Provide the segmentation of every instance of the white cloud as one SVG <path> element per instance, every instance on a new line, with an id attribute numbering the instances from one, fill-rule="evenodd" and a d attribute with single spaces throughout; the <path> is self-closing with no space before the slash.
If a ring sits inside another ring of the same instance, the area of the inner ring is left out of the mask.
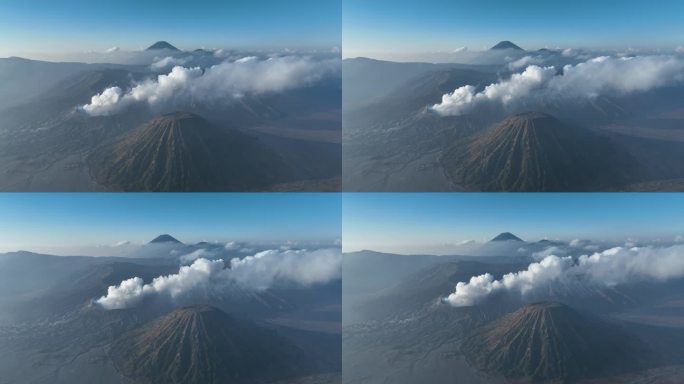
<path id="1" fill-rule="evenodd" d="M 587 255 L 582 255 L 575 259 L 570 256 L 562 257 L 550 255 L 538 262 L 531 263 L 526 270 L 504 275 L 501 280 L 495 280 L 489 273 L 472 277 L 469 282 L 458 282 L 454 291 L 444 300 L 454 306 L 473 306 L 492 294 L 503 292 L 516 293 L 524 297 L 528 293 L 553 291 L 553 287 L 570 286 L 574 284 L 591 285 L 602 287 L 610 287 L 618 285 L 644 281 L 660 282 L 684 277 L 684 244 L 665 247 L 617 247 Z"/>
<path id="2" fill-rule="evenodd" d="M 190 253 L 180 256 L 179 260 L 183 264 L 187 264 L 195 261 L 200 258 L 213 258 L 217 253 L 204 249 L 198 249 Z"/>
<path id="3" fill-rule="evenodd" d="M 559 74 L 553 66 L 545 67 L 530 65 L 521 73 L 514 74 L 508 79 L 489 85 L 478 93 L 475 87 L 468 85 L 460 87 L 453 92 L 443 95 L 441 103 L 433 105 L 431 109 L 442 115 L 461 115 L 470 113 L 476 109 L 485 105 L 501 107 L 507 110 L 524 107 L 529 109 L 529 104 L 542 102 L 551 99 L 570 101 L 591 99 L 603 95 L 621 95 L 645 91 L 663 86 L 681 83 L 684 79 L 684 59 L 676 56 L 661 55 L 617 58 L 602 56 L 574 65 L 566 65 Z"/>
<path id="4" fill-rule="evenodd" d="M 120 87 L 115 87 L 106 88 L 103 92 L 92 97 L 90 103 L 81 107 L 84 111 L 92 115 L 107 115 L 123 106 L 122 97 L 123 92 Z"/>
<path id="5" fill-rule="evenodd" d="M 242 58 L 237 61 L 227 61 L 210 67 L 204 70 L 198 67 L 188 68 L 176 65 L 168 74 L 159 75 L 156 79 L 149 79 L 138 84 L 124 94 L 119 87 L 106 88 L 101 94 L 93 96 L 90 103 L 80 108 L 91 115 L 109 115 L 119 113 L 132 104 L 141 103 L 160 109 L 175 107 L 201 102 L 209 103 L 230 101 L 245 94 L 260 94 L 278 92 L 310 85 L 330 74 L 339 72 L 340 63 L 339 59 L 317 60 L 307 57 L 286 56 L 261 60 L 251 57 Z"/>
<path id="6" fill-rule="evenodd" d="M 105 53 L 112 53 L 117 52 L 121 49 L 120 48 L 115 46 L 116 47 L 112 47 L 106 50 L 105 49 Z"/>
<path id="7" fill-rule="evenodd" d="M 577 51 L 571 48 L 566 48 L 568 49 L 564 49 L 561 54 L 565 57 L 573 57 L 577 55 Z"/>
<path id="8" fill-rule="evenodd" d="M 464 47 L 459 47 L 451 51 L 453 52 L 450 53 L 458 53 L 465 52 L 469 49 L 467 47 L 463 46 Z"/>
<path id="9" fill-rule="evenodd" d="M 508 80 L 488 85 L 482 92 L 476 92 L 476 87 L 469 85 L 463 86 L 457 89 L 452 93 L 443 95 L 441 104 L 432 105 L 432 109 L 442 115 L 461 115 L 469 113 L 481 105 L 486 103 L 497 102 L 506 106 L 511 103 L 516 102 L 521 98 L 527 96 L 534 90 L 539 89 L 551 79 L 554 77 L 556 70 L 552 67 L 541 67 L 532 65 L 528 67 L 524 72 L 513 74 Z"/>
<path id="10" fill-rule="evenodd" d="M 244 247 L 244 243 L 235 241 L 231 241 L 227 243 L 224 245 L 225 250 L 231 251 L 235 251 L 240 249 Z"/>
<path id="11" fill-rule="evenodd" d="M 245 63 L 258 60 L 259 59 L 255 56 L 247 56 L 236 60 L 235 63 Z"/>
<path id="12" fill-rule="evenodd" d="M 186 58 L 182 58 L 176 57 L 168 56 L 160 59 L 156 59 L 149 67 L 154 71 L 161 71 L 169 68 L 174 66 L 178 66 L 187 63 L 188 59 Z"/>
<path id="13" fill-rule="evenodd" d="M 94 301 L 105 309 L 120 309 L 137 305 L 146 297 L 159 296 L 173 300 L 185 296 L 190 296 L 198 292 L 211 292 L 217 295 L 231 289 L 235 284 L 243 288 L 255 290 L 265 290 L 279 283 L 305 286 L 332 281 L 340 278 L 342 257 L 340 249 L 321 249 L 312 251 L 303 250 L 289 251 L 268 250 L 241 259 L 237 258 L 231 259 L 229 268 L 225 268 L 223 260 L 210 260 L 198 257 L 191 265 L 181 266 L 178 273 L 156 277 L 150 284 L 145 284 L 141 278 L 137 277 L 122 281 L 119 285 L 109 287 L 106 295 Z"/>
<path id="14" fill-rule="evenodd" d="M 513 61 L 508 64 L 508 68 L 512 70 L 516 70 L 531 65 L 539 65 L 543 63 L 545 59 L 539 56 L 531 56 L 527 55 L 517 60 Z"/>

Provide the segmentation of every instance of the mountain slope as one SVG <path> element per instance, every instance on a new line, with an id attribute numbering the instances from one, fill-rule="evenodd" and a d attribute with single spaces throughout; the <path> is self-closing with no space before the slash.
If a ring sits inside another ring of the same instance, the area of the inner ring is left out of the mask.
<path id="1" fill-rule="evenodd" d="M 285 178 L 290 172 L 277 155 L 254 138 L 236 131 L 218 128 L 196 114 L 187 113 L 173 113 L 164 115 L 133 131 L 117 142 L 97 150 L 90 158 L 91 173 L 98 182 L 110 188 L 128 191 L 206 191 L 219 190 L 226 191 L 264 188 Z"/>
<path id="2" fill-rule="evenodd" d="M 522 242 L 523 240 L 513 234 L 509 232 L 503 232 L 505 233 L 501 233 L 492 239 L 491 238 L 490 242 L 505 241 L 515 241 Z"/>
<path id="3" fill-rule="evenodd" d="M 150 244 L 159 243 L 165 243 L 184 244 L 172 236 L 167 234 L 163 234 L 156 237 L 148 243 Z"/>
<path id="4" fill-rule="evenodd" d="M 112 345 L 110 354 L 118 369 L 126 376 L 152 383 L 251 383 L 277 379 L 291 378 L 310 371 L 312 365 L 302 351 L 275 333 L 236 321 L 223 312 L 211 306 L 194 306 L 179 309 L 143 327 L 123 335 Z"/>
<path id="5" fill-rule="evenodd" d="M 523 50 L 522 48 L 515 44 L 510 41 L 501 41 L 491 48 L 489 49 L 492 50 L 512 49 L 519 50 Z"/>
<path id="6" fill-rule="evenodd" d="M 498 372 L 509 378 L 525 378 L 535 380 L 553 380 L 562 382 L 573 379 L 629 370 L 642 365 L 649 353 L 644 343 L 615 327 L 596 319 L 585 317 L 569 307 L 558 303 L 543 302 L 526 306 L 488 325 L 478 329 L 466 338 L 462 345 L 462 350 L 471 364 L 482 370 Z"/>
<path id="7" fill-rule="evenodd" d="M 169 43 L 165 41 L 159 41 L 145 49 L 148 50 L 161 50 L 166 49 L 170 50 L 179 51 L 179 49 Z"/>
<path id="8" fill-rule="evenodd" d="M 455 183 L 463 185 L 468 189 L 491 191 L 552 191 L 597 190 L 607 185 L 619 184 L 627 178 L 630 172 L 630 158 L 616 147 L 608 139 L 586 130 L 567 126 L 550 115 L 533 112 L 528 112 L 511 116 L 484 132 L 467 145 L 460 144 L 453 147 L 442 157 L 442 163 Z"/>

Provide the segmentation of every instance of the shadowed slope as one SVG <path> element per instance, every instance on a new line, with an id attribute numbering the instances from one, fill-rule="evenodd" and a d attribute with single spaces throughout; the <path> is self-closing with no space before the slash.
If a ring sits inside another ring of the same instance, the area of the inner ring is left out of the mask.
<path id="1" fill-rule="evenodd" d="M 165 41 L 159 41 L 145 49 L 148 51 L 151 50 L 161 50 L 166 49 L 175 51 L 179 51 L 179 49 L 169 43 Z"/>
<path id="2" fill-rule="evenodd" d="M 218 128 L 196 114 L 187 113 L 172 113 L 157 118 L 130 133 L 116 143 L 97 150 L 91 157 L 91 172 L 98 182 L 110 188 L 128 191 L 200 191 L 261 189 L 281 180 L 288 171 L 281 159 L 256 139 L 236 131 Z"/>
<path id="3" fill-rule="evenodd" d="M 510 41 L 501 41 L 494 46 L 489 49 L 492 50 L 497 50 L 508 49 L 523 50 L 522 48 L 515 44 Z"/>
<path id="4" fill-rule="evenodd" d="M 509 378 L 527 378 L 537 380 L 556 380 L 561 381 L 635 369 L 649 357 L 646 346 L 636 339 L 611 325 L 592 318 L 585 317 L 569 307 L 558 303 L 543 302 L 526 306 L 476 331 L 467 338 L 462 345 L 462 350 L 470 362 L 479 369 L 498 372 Z"/>
<path id="5" fill-rule="evenodd" d="M 118 369 L 126 376 L 152 383 L 254 383 L 277 379 L 291 378 L 310 371 L 312 365 L 302 351 L 275 333 L 236 321 L 221 311 L 211 306 L 194 306 L 179 309 L 139 329 L 125 334 L 113 344 L 110 354 Z"/>
<path id="6" fill-rule="evenodd" d="M 623 153 L 616 149 L 608 139 L 585 130 L 569 127 L 550 115 L 532 112 L 512 116 L 486 131 L 467 147 L 460 146 L 450 149 L 442 160 L 454 181 L 470 189 L 490 191 L 560 191 L 598 189 L 602 186 L 619 184 L 629 173 L 628 158 Z"/>

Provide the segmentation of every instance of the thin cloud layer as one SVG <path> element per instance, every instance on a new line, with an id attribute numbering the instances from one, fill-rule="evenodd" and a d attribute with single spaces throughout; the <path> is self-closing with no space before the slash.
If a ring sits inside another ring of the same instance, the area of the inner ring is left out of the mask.
<path id="1" fill-rule="evenodd" d="M 136 85 L 125 93 L 118 87 L 111 87 L 92 97 L 90 103 L 79 108 L 93 117 L 120 113 L 133 104 L 146 104 L 153 108 L 175 107 L 199 103 L 211 103 L 232 100 L 248 94 L 259 94 L 279 92 L 311 85 L 328 75 L 339 72 L 340 66 L 340 59 L 315 59 L 308 57 L 286 56 L 261 60 L 254 57 L 248 57 L 232 61 L 227 61 L 207 68 L 174 66 L 169 73 L 160 75 L 155 79 L 149 79 Z M 176 59 L 166 58 L 152 65 L 166 66 Z"/>
<path id="2" fill-rule="evenodd" d="M 106 295 L 96 300 L 95 303 L 106 309 L 121 309 L 138 305 L 144 298 L 157 296 L 173 300 L 190 295 L 209 292 L 219 295 L 226 292 L 236 285 L 242 288 L 260 291 L 267 289 L 277 284 L 293 284 L 305 286 L 332 281 L 341 277 L 341 249 L 332 248 L 311 251 L 303 250 L 290 250 L 286 251 L 268 250 L 241 259 L 233 258 L 226 269 L 223 259 L 211 260 L 199 257 L 190 265 L 180 267 L 178 273 L 154 278 L 152 282 L 146 285 L 140 277 L 134 277 L 123 281 L 118 285 L 109 287 Z"/>
<path id="3" fill-rule="evenodd" d="M 442 116 L 456 116 L 471 113 L 480 107 L 491 106 L 511 110 L 550 99 L 571 101 L 592 99 L 602 95 L 613 95 L 617 96 L 646 91 L 660 87 L 678 84 L 684 81 L 684 58 L 673 55 L 650 55 L 652 56 L 618 57 L 600 56 L 575 65 L 565 65 L 560 72 L 553 66 L 528 65 L 523 72 L 514 74 L 508 79 L 488 85 L 481 92 L 471 85 L 462 86 L 451 93 L 443 95 L 441 103 L 434 105 L 430 108 Z M 512 63 L 513 66 L 529 64 L 535 59 L 525 57 Z"/>
<path id="4" fill-rule="evenodd" d="M 506 292 L 524 297 L 530 293 L 554 291 L 555 287 L 561 288 L 580 284 L 586 286 L 610 287 L 638 282 L 662 282 L 672 279 L 684 277 L 684 244 L 665 247 L 616 247 L 576 258 L 569 256 L 561 257 L 554 255 L 547 256 L 538 262 L 531 263 L 526 270 L 507 274 L 497 280 L 489 273 L 473 277 L 467 282 L 460 282 L 455 286 L 455 291 L 445 298 L 446 302 L 456 307 L 470 306 L 475 305 L 492 295 Z"/>

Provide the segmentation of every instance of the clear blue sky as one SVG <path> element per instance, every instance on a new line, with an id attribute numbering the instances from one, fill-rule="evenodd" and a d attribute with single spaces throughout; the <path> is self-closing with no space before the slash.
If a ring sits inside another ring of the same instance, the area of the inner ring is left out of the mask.
<path id="1" fill-rule="evenodd" d="M 34 249 L 48 246 L 60 247 L 102 245 L 111 245 L 120 241 L 147 242 L 159 234 L 168 233 L 182 241 L 193 242 L 204 240 L 270 242 L 298 241 L 302 242 L 333 241 L 341 237 L 341 204 L 339 195 L 331 193 L 255 193 L 195 194 L 189 193 L 175 194 L 153 193 L 142 194 L 132 193 L 15 193 L 2 193 L 0 197 L 0 250 Z"/>
<path id="2" fill-rule="evenodd" d="M 354 56 L 358 53 L 387 52 L 403 50 L 427 51 L 434 50 L 450 50 L 465 46 L 477 51 L 503 40 L 510 40 L 527 49 L 536 49 L 544 47 L 581 47 L 595 48 L 662 47 L 671 48 L 684 44 L 684 1 L 678 0 L 562 0 L 373 0 L 344 0 L 343 5 L 343 39 L 345 56 Z"/>
<path id="3" fill-rule="evenodd" d="M 343 198 L 343 241 L 345 250 L 402 248 L 413 249 L 439 244 L 456 243 L 467 240 L 487 240 L 502 232 L 512 232 L 526 240 L 535 241 L 545 238 L 570 240 L 576 238 L 595 240 L 625 240 L 629 238 L 644 240 L 657 238 L 670 239 L 684 234 L 684 195 L 660 193 L 571 193 L 567 194 L 557 193 L 455 193 L 447 194 L 417 193 L 391 193 L 387 194 L 345 194 Z"/>
<path id="4" fill-rule="evenodd" d="M 339 0 L 296 0 L 292 1 L 272 0 L 233 1 L 229 0 L 181 1 L 169 0 L 128 0 L 106 1 L 78 0 L 36 0 L 0 1 L 0 54 L 14 51 L 21 52 L 70 52 L 90 50 L 102 50 L 115 46 L 125 49 L 135 49 L 148 46 L 157 40 L 166 40 L 183 49 L 192 49 L 201 47 L 238 48 L 294 48 L 329 47 L 340 44 L 341 24 L 341 5 Z"/>

